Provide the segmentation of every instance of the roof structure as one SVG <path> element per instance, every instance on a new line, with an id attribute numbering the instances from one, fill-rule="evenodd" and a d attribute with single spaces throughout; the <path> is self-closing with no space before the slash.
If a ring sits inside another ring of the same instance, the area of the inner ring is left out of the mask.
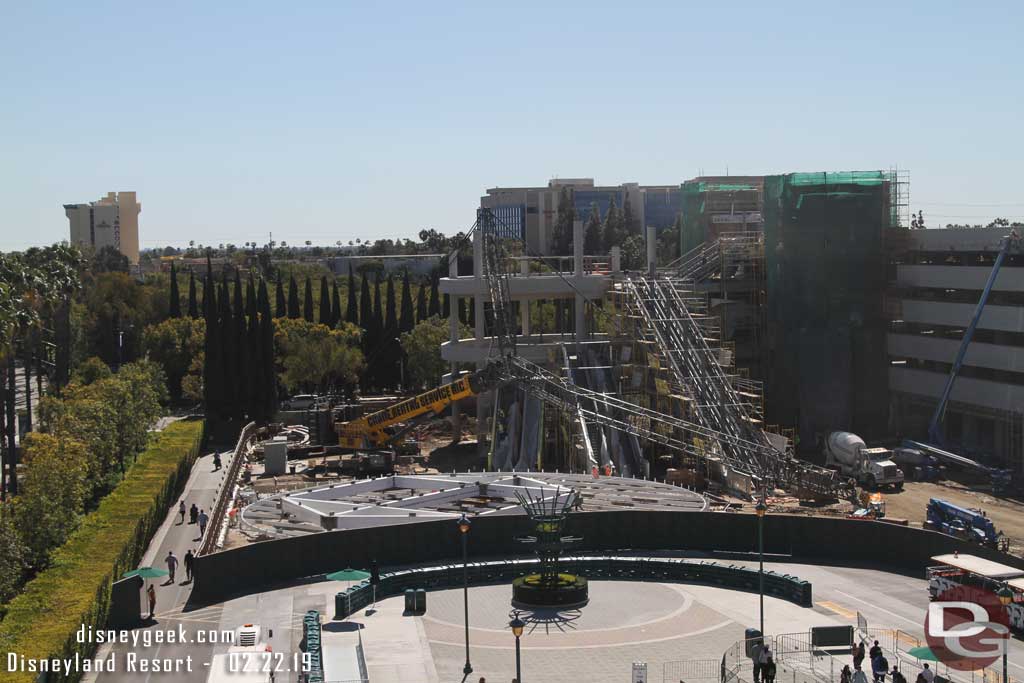
<path id="1" fill-rule="evenodd" d="M 524 514 L 516 494 L 528 491 L 531 499 L 568 500 L 574 490 L 580 496 L 582 511 L 628 509 L 705 510 L 708 502 L 701 494 L 679 487 L 647 480 L 554 473 L 524 473 L 476 472 L 434 476 L 394 475 L 284 493 L 254 502 L 242 511 L 243 530 L 278 537 L 327 531 L 456 518 L 463 514 L 472 517 L 494 514 Z"/>

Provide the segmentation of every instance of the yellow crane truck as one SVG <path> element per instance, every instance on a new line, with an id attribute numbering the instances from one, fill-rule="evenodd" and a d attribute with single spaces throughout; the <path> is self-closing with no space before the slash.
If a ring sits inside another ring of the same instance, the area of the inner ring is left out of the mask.
<path id="1" fill-rule="evenodd" d="M 406 399 L 384 409 L 347 422 L 339 422 L 335 424 L 340 446 L 347 449 L 383 449 L 395 446 L 417 422 L 439 414 L 452 404 L 462 399 L 475 396 L 491 388 L 497 381 L 499 372 L 492 365 L 487 368 L 463 376 L 448 384 L 443 385 L 411 398 Z"/>

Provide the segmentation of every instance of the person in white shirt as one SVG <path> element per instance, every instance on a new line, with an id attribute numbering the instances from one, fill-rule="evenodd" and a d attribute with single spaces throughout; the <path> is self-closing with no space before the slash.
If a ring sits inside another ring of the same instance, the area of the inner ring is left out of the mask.
<path id="1" fill-rule="evenodd" d="M 852 679 L 852 683 L 867 683 L 867 677 L 865 673 L 858 664 L 855 669 Z"/>
<path id="2" fill-rule="evenodd" d="M 929 664 L 925 663 L 922 670 L 921 675 L 927 683 L 933 683 L 935 676 L 934 671 L 930 669 Z"/>

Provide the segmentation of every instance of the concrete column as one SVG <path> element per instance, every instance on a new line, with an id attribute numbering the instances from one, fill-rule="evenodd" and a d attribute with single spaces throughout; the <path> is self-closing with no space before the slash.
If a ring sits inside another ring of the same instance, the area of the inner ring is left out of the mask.
<path id="1" fill-rule="evenodd" d="M 648 226 L 647 229 L 647 258 L 648 272 L 651 277 L 655 276 L 657 265 L 657 253 L 656 249 L 657 243 L 657 231 L 655 227 Z"/>
<path id="2" fill-rule="evenodd" d="M 613 246 L 611 250 L 611 268 L 612 272 L 617 274 L 621 272 L 621 247 L 617 246 Z"/>
<path id="3" fill-rule="evenodd" d="M 475 285 L 474 289 L 475 325 L 474 333 L 477 340 L 482 340 L 484 336 L 485 324 L 484 326 L 483 301 L 481 293 L 485 288 L 482 281 L 483 277 L 483 241 L 480 227 L 473 233 L 473 254 Z"/>
<path id="4" fill-rule="evenodd" d="M 459 335 L 458 306 L 458 298 L 449 294 L 449 321 L 450 343 L 458 343 Z M 461 432 L 462 426 L 461 411 L 457 402 L 451 404 L 451 422 L 453 441 L 457 442 L 461 441 Z M 449 256 L 449 278 L 456 279 L 458 275 L 458 256 L 457 251 Z M 457 364 L 453 362 L 449 366 L 454 381 L 457 371 Z"/>
<path id="5" fill-rule="evenodd" d="M 582 220 L 575 220 L 573 227 L 574 276 L 577 281 L 576 286 L 580 287 L 583 274 L 583 249 L 584 235 L 583 224 Z M 586 337 L 585 320 L 585 300 L 578 292 L 575 296 L 575 320 L 574 331 L 576 340 L 581 341 Z"/>
<path id="6" fill-rule="evenodd" d="M 449 299 L 450 310 L 449 319 L 450 342 L 457 342 L 459 337 L 459 331 L 458 310 L 459 298 L 450 294 Z M 458 275 L 458 269 L 457 254 L 452 254 L 449 260 L 449 278 L 453 279 L 457 279 Z"/>
<path id="7" fill-rule="evenodd" d="M 575 220 L 573 227 L 573 243 L 574 265 L 574 273 L 577 278 L 583 276 L 583 243 L 584 239 L 583 224 L 582 220 Z"/>

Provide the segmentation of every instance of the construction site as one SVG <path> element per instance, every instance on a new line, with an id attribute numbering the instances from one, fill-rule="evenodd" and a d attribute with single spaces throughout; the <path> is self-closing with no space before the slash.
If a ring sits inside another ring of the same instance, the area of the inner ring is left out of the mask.
<path id="1" fill-rule="evenodd" d="M 455 253 L 439 289 L 451 298 L 450 338 L 440 350 L 452 370 L 425 394 L 367 401 L 365 406 L 351 406 L 319 435 L 325 449 L 304 452 L 288 475 L 280 465 L 272 482 L 257 472 L 252 492 L 259 497 L 351 478 L 463 472 L 545 473 L 664 482 L 702 493 L 712 510 L 762 503 L 777 511 L 866 516 L 906 524 L 961 524 L 928 504 L 934 494 L 955 501 L 969 530 L 982 504 L 1016 515 L 1021 509 L 1006 497 L 1020 462 L 1020 433 L 983 455 L 945 428 L 948 421 L 966 431 L 969 391 L 992 394 L 973 377 L 974 358 L 986 344 L 969 345 L 984 309 L 981 338 L 1005 296 L 984 307 L 991 289 L 1018 288 L 1017 268 L 1007 268 L 995 287 L 1001 264 L 1017 265 L 1017 241 L 1002 237 L 957 261 L 972 279 L 957 296 L 982 303 L 946 345 L 945 382 L 928 397 L 897 391 L 905 382 L 907 332 L 917 292 L 904 281 L 922 282 L 923 232 L 908 229 L 908 178 L 904 171 L 872 171 L 698 178 L 679 186 L 681 258 L 668 261 L 658 255 L 656 228 L 647 228 L 645 268 L 626 271 L 619 246 L 604 254 L 585 254 L 582 221 L 575 221 L 572 257 L 543 255 L 532 250 L 527 205 L 481 207 L 466 239 L 472 243 L 472 273 L 459 272 Z M 264 516 L 279 526 L 269 536 L 312 524 L 306 531 L 333 528 L 318 515 L 301 522 L 287 500 L 263 501 Z M 636 492 L 619 487 L 614 505 L 642 509 L 665 491 Z M 467 339 L 455 312 L 467 304 L 475 309 L 473 335 Z M 1011 522 L 1006 531 L 1015 547 L 1024 543 L 1024 531 Z M 930 330 L 917 322 L 921 343 Z M 952 486 L 935 486 L 953 474 Z"/>

